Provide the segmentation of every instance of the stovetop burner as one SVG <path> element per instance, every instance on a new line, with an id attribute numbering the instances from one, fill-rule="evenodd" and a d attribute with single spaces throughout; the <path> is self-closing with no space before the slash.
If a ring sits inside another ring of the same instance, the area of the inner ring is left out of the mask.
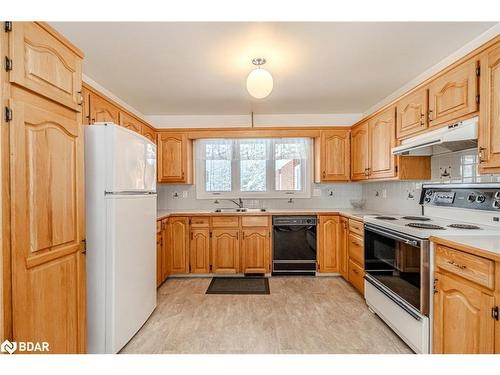
<path id="1" fill-rule="evenodd" d="M 441 226 L 432 224 L 422 223 L 407 223 L 406 226 L 423 229 L 429 229 L 444 230 L 445 228 Z"/>
<path id="2" fill-rule="evenodd" d="M 452 225 L 448 225 L 448 227 L 453 228 L 462 229 L 471 230 L 475 230 L 480 229 L 480 227 L 476 225 L 466 224 L 450 224 Z"/>
<path id="3" fill-rule="evenodd" d="M 422 216 L 403 216 L 402 219 L 410 220 L 421 221 L 429 221 L 432 219 Z"/>
<path id="4" fill-rule="evenodd" d="M 374 218 L 378 219 L 383 220 L 397 220 L 397 218 L 389 216 L 377 216 Z"/>

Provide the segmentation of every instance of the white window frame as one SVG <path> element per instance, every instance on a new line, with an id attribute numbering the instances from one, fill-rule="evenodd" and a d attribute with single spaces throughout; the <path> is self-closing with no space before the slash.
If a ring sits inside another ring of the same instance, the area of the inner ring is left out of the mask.
<path id="1" fill-rule="evenodd" d="M 303 173 L 301 175 L 301 183 L 303 187 L 303 191 L 288 190 L 280 191 L 276 191 L 275 176 L 274 177 L 275 160 L 271 159 L 266 160 L 266 187 L 271 187 L 271 191 L 261 192 L 240 192 L 240 175 L 239 160 L 231 160 L 231 167 L 232 173 L 231 180 L 232 192 L 209 192 L 205 191 L 206 184 L 205 175 L 205 160 L 197 157 L 198 147 L 194 146 L 194 157 L 195 161 L 194 165 L 196 193 L 196 199 L 235 199 L 239 198 L 246 199 L 266 199 L 281 198 L 285 199 L 292 198 L 311 198 L 311 187 L 313 179 L 312 172 L 313 148 L 312 140 L 308 137 L 307 154 L 307 159 L 302 159 L 304 166 Z"/>

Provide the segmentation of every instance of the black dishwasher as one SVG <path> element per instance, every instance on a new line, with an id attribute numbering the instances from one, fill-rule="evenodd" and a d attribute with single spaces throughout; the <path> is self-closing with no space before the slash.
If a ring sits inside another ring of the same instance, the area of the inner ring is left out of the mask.
<path id="1" fill-rule="evenodd" d="M 316 270 L 317 242 L 316 234 L 317 218 L 314 216 L 275 216 L 273 219 L 273 262 L 272 275 L 315 275 Z"/>

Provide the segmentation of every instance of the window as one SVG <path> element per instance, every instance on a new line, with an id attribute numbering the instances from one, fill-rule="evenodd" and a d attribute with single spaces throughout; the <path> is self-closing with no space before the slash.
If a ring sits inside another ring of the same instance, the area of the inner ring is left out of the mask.
<path id="1" fill-rule="evenodd" d="M 205 139 L 197 140 L 195 144 L 197 198 L 212 198 L 216 197 L 235 198 L 239 197 L 246 198 L 301 197 L 309 197 L 311 181 L 310 173 L 311 151 L 311 141 L 307 138 L 265 138 L 261 139 Z"/>

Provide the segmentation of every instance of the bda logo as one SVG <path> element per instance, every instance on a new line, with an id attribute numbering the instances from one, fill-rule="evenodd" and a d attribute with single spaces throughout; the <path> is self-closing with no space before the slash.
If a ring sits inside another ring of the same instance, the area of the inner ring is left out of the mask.
<path id="1" fill-rule="evenodd" d="M 6 353 L 13 354 L 17 349 L 17 343 L 15 342 L 10 342 L 9 340 L 5 340 L 1 345 L 0 343 L 0 351 Z"/>

